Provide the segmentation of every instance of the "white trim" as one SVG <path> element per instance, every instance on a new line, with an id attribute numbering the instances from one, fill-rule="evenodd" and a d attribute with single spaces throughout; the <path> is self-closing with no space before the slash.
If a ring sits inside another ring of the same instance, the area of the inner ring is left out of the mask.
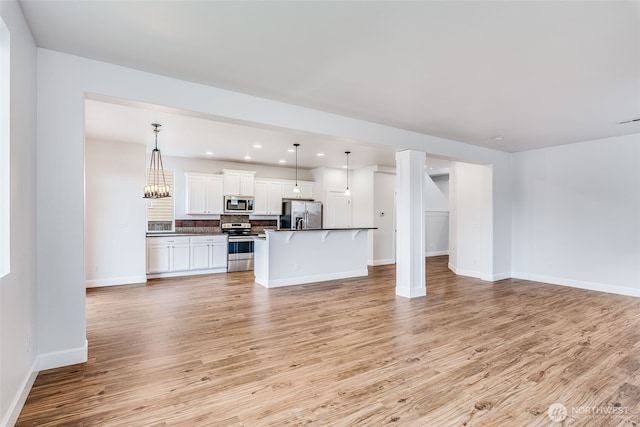
<path id="1" fill-rule="evenodd" d="M 199 275 L 221 273 L 227 273 L 227 267 L 221 267 L 213 269 L 193 270 L 188 270 L 171 272 L 147 274 L 147 279 L 164 278 L 176 277 L 185 276 Z"/>
<path id="2" fill-rule="evenodd" d="M 426 288 L 413 288 L 405 289 L 400 287 L 396 287 L 396 295 L 401 297 L 410 298 L 415 298 L 422 297 L 426 296 Z"/>
<path id="3" fill-rule="evenodd" d="M 7 427 L 14 426 L 19 416 L 37 376 L 38 372 L 36 369 L 36 360 L 34 360 L 30 370 L 23 380 L 18 390 L 19 391 L 14 397 L 6 411 L 5 416 L 0 422 L 0 427 Z"/>
<path id="4" fill-rule="evenodd" d="M 111 278 L 99 279 L 86 280 L 85 284 L 86 288 L 101 287 L 122 285 L 133 284 L 146 283 L 147 279 L 147 275 L 137 275 L 135 276 L 128 276 Z"/>
<path id="5" fill-rule="evenodd" d="M 11 108 L 10 99 L 11 95 L 10 38 L 10 32 L 0 16 L 0 74 L 2 78 L 0 82 L 0 201 L 0 278 L 9 274 L 11 269 L 11 238 L 10 234 L 11 226 L 10 222 L 11 202 L 10 170 L 11 166 L 10 152 L 11 148 L 11 135 L 10 131 L 11 121 Z"/>
<path id="6" fill-rule="evenodd" d="M 426 276 L 424 255 L 426 251 L 425 232 L 426 228 L 425 219 L 425 202 L 424 198 L 425 186 L 425 180 L 424 171 L 426 155 L 423 151 L 409 149 L 395 153 L 397 171 L 396 178 L 396 236 L 396 294 L 401 296 L 414 297 L 426 295 Z"/>
<path id="7" fill-rule="evenodd" d="M 368 269 L 363 270 L 357 270 L 324 274 L 305 276 L 301 276 L 284 279 L 279 279 L 266 281 L 261 278 L 256 277 L 255 279 L 256 283 L 268 288 L 280 287 L 287 286 L 326 281 L 357 277 L 368 276 Z"/>
<path id="8" fill-rule="evenodd" d="M 459 269 L 455 266 L 449 262 L 448 268 L 457 275 L 468 277 L 477 278 L 483 281 L 495 282 L 496 281 L 507 279 L 512 277 L 511 273 L 506 272 L 495 274 L 490 274 L 484 273 L 480 271 L 471 270 Z"/>
<path id="9" fill-rule="evenodd" d="M 534 281 L 544 283 L 555 285 L 564 286 L 588 290 L 617 294 L 636 297 L 640 297 L 640 288 L 634 288 L 600 283 L 583 281 L 564 278 L 560 278 L 547 276 L 516 272 L 512 272 L 510 278 Z"/>
<path id="10" fill-rule="evenodd" d="M 498 273 L 488 277 L 486 280 L 493 281 L 493 282 L 507 279 L 512 278 L 512 276 L 510 272 L 505 272 L 501 273 Z"/>
<path id="11" fill-rule="evenodd" d="M 85 339 L 84 347 L 80 347 L 57 351 L 38 355 L 35 364 L 35 369 L 39 371 L 86 362 L 88 359 L 88 341 Z"/>
<path id="12" fill-rule="evenodd" d="M 449 251 L 447 250 L 443 250 L 445 251 L 429 251 L 425 253 L 425 257 L 431 257 L 436 256 L 449 255 Z"/>
<path id="13" fill-rule="evenodd" d="M 371 260 L 367 260 L 367 264 L 371 266 L 375 266 L 386 265 L 395 264 L 395 259 L 391 258 L 387 259 Z"/>
<path id="14" fill-rule="evenodd" d="M 480 278 L 482 277 L 482 273 L 478 271 L 470 270 L 459 269 L 455 266 L 449 262 L 448 267 L 451 271 L 452 271 L 457 275 L 481 279 Z"/>

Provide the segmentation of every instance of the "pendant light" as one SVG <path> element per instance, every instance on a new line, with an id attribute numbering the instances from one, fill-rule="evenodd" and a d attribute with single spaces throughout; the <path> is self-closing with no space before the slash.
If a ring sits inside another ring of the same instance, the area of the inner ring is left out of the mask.
<path id="1" fill-rule="evenodd" d="M 298 183 L 298 147 L 301 145 L 298 143 L 294 143 L 295 151 L 295 178 L 296 182 L 293 191 L 299 198 L 300 189 Z"/>
<path id="2" fill-rule="evenodd" d="M 346 186 L 345 193 L 344 191 L 345 196 L 350 196 L 351 194 L 351 192 L 349 188 L 349 154 L 352 152 L 348 151 L 345 151 L 347 161 L 346 174 Z"/>
<path id="3" fill-rule="evenodd" d="M 147 183 L 144 188 L 144 194 L 143 198 L 160 198 L 171 197 L 171 186 L 166 183 L 161 153 L 157 145 L 157 138 L 159 131 L 160 124 L 154 123 L 151 124 L 154 128 L 153 132 L 155 133 L 155 147 L 152 152 L 149 169 L 149 173 Z"/>

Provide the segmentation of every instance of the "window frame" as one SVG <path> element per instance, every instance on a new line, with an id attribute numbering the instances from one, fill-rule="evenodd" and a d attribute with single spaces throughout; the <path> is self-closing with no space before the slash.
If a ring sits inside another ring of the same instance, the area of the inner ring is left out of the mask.
<path id="1" fill-rule="evenodd" d="M 175 232 L 175 185 L 176 175 L 174 169 L 164 169 L 165 173 L 171 171 L 171 200 L 172 208 L 171 229 L 167 230 L 154 230 L 150 229 L 149 224 L 149 214 L 150 204 L 154 203 L 154 199 L 145 199 L 146 203 L 145 209 L 146 229 L 146 233 L 158 234 L 163 233 L 171 233 Z M 146 172 L 146 176 L 149 177 L 149 170 L 147 167 Z"/>

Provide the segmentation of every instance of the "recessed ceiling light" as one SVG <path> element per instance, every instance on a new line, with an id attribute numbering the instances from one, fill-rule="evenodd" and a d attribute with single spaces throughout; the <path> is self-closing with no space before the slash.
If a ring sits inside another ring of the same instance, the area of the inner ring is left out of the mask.
<path id="1" fill-rule="evenodd" d="M 245 156 L 244 157 L 245 160 L 250 160 L 251 158 L 251 156 L 247 155 Z"/>
<path id="2" fill-rule="evenodd" d="M 215 154 L 211 151 L 208 151 L 204 153 L 207 155 L 211 155 Z"/>
<path id="3" fill-rule="evenodd" d="M 256 148 L 262 148 L 262 145 L 260 144 L 254 144 L 253 147 Z"/>
<path id="4" fill-rule="evenodd" d="M 326 155 L 325 154 L 320 152 L 318 153 L 317 154 L 318 157 L 322 157 Z"/>
<path id="5" fill-rule="evenodd" d="M 288 149 L 287 151 L 291 153 L 295 152 L 295 149 Z"/>
<path id="6" fill-rule="evenodd" d="M 286 163 L 286 160 L 281 159 L 280 161 L 279 159 L 279 163 Z"/>
<path id="7" fill-rule="evenodd" d="M 501 141 L 503 140 L 503 136 L 497 136 L 493 138 L 493 139 L 497 141 Z"/>

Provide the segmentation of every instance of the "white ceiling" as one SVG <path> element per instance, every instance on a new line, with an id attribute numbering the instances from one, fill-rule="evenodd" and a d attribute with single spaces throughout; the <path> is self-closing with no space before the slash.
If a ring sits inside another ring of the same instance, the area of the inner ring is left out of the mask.
<path id="1" fill-rule="evenodd" d="M 357 168 L 373 165 L 395 166 L 395 151 L 371 147 L 352 141 L 290 130 L 267 129 L 220 121 L 179 110 L 122 100 L 104 99 L 93 96 L 85 102 L 85 135 L 89 138 L 146 144 L 148 153 L 153 149 L 155 137 L 151 123 L 161 123 L 157 144 L 163 155 L 198 158 L 289 167 L 295 167 L 296 158 L 293 144 L 298 142 L 298 167 L 308 169 L 318 167 L 340 168 L 346 165 L 346 151 L 351 151 L 348 167 Z M 428 165 L 435 168 L 446 167 L 446 163 L 430 158 Z"/>
<path id="2" fill-rule="evenodd" d="M 511 152 L 640 132 L 640 122 L 622 125 L 617 122 L 640 117 L 640 1 L 413 1 L 334 1 L 101 1 L 19 0 L 38 46 L 151 72 L 336 113 L 455 140 Z M 200 124 L 204 135 L 187 134 L 199 151 L 208 150 L 207 141 L 230 141 L 248 151 L 247 144 L 258 135 L 246 130 L 242 137 L 231 138 L 232 124 Z M 144 123 L 88 123 L 89 132 L 109 132 L 128 126 L 140 139 L 151 134 L 150 115 L 131 114 Z M 311 155 L 310 145 L 342 152 L 356 142 L 325 141 L 322 136 L 305 135 L 305 155 Z M 280 131 L 280 136 L 262 131 L 258 137 L 268 141 L 282 137 L 289 144 L 303 136 Z M 162 117 L 165 136 L 172 132 L 169 117 Z M 381 153 L 362 149 L 373 158 Z M 271 164 L 278 155 L 272 158 L 257 161 Z M 224 147 L 212 150 L 223 154 Z"/>

